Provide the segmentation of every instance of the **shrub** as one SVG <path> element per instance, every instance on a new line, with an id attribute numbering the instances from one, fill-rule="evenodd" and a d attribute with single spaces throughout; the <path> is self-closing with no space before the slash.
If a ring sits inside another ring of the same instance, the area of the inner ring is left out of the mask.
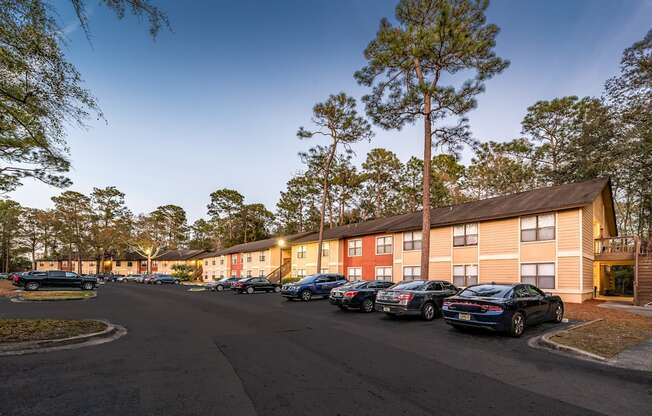
<path id="1" fill-rule="evenodd" d="M 172 275 L 177 278 L 183 281 L 188 281 L 192 279 L 194 272 L 194 268 L 188 265 L 182 264 L 176 264 L 172 266 Z"/>
<path id="2" fill-rule="evenodd" d="M 302 279 L 298 277 L 286 277 L 282 279 L 282 284 L 295 283 Z"/>

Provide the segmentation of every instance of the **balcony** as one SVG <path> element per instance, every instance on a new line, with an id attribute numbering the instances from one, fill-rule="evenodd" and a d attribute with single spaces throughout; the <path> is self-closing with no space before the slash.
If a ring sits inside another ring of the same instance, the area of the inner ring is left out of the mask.
<path id="1" fill-rule="evenodd" d="M 636 237 L 625 236 L 627 237 L 614 237 L 598 239 L 594 240 L 594 252 L 595 260 L 606 261 L 617 261 L 634 260 L 639 252 L 640 250 L 640 240 Z"/>

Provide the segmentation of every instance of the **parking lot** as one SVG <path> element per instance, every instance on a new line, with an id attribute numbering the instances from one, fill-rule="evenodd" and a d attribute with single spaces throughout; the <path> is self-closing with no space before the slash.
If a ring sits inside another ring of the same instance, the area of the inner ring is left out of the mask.
<path id="1" fill-rule="evenodd" d="M 554 327 L 550 324 L 529 329 L 521 340 L 480 332 L 459 332 L 450 328 L 440 319 L 428 323 L 412 318 L 390 319 L 378 313 L 343 312 L 324 301 L 288 302 L 276 294 L 239 295 L 188 290 L 187 286 L 149 286 L 134 284 L 109 283 L 99 288 L 98 298 L 86 301 L 19 304 L 0 299 L 1 317 L 100 318 L 125 326 L 130 333 L 117 341 L 94 347 L 43 354 L 0 358 L 0 415 L 174 415 L 339 415 L 512 414 L 516 413 L 569 415 L 600 413 L 624 415 L 648 415 L 652 398 L 652 377 L 647 373 L 638 373 L 579 361 L 528 347 L 527 339 Z"/>

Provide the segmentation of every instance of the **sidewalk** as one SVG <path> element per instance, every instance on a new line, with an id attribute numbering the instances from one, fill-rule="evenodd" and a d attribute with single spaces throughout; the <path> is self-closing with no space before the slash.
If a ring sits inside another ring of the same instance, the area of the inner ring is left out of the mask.
<path id="1" fill-rule="evenodd" d="M 620 310 L 638 315 L 647 317 L 652 318 L 652 307 L 633 306 L 633 305 L 624 302 L 608 301 L 610 302 L 605 302 L 598 305 L 600 307 L 609 309 Z"/>
<path id="2" fill-rule="evenodd" d="M 648 371 L 652 372 L 652 338 L 649 339 L 620 353 L 610 360 L 609 359 L 609 364 L 619 367 L 643 371 Z"/>

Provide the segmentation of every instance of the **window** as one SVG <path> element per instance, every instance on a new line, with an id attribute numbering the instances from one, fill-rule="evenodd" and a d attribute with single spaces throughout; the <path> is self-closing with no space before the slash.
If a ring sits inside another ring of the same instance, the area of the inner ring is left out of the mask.
<path id="1" fill-rule="evenodd" d="M 422 245 L 422 231 L 415 231 L 413 232 L 405 232 L 403 235 L 403 250 L 407 251 L 412 250 L 417 250 L 421 249 Z"/>
<path id="2" fill-rule="evenodd" d="M 326 257 L 329 256 L 329 243 L 327 242 L 323 242 L 322 245 L 322 257 Z"/>
<path id="3" fill-rule="evenodd" d="M 220 273 L 220 277 L 221 279 L 224 278 L 224 274 L 222 273 Z"/>
<path id="4" fill-rule="evenodd" d="M 296 271 L 297 277 L 302 278 L 305 276 L 305 270 L 303 269 L 297 269 L 297 273 Z"/>
<path id="5" fill-rule="evenodd" d="M 265 252 L 261 252 L 259 255 L 259 260 L 260 262 L 264 262 L 266 257 L 265 254 Z"/>
<path id="6" fill-rule="evenodd" d="M 40 262 L 39 265 L 40 267 L 44 267 L 44 263 L 42 262 Z"/>
<path id="7" fill-rule="evenodd" d="M 237 258 L 236 256 L 232 256 L 231 258 L 232 262 L 232 264 L 235 264 L 233 265 L 237 264 Z"/>
<path id="8" fill-rule="evenodd" d="M 360 267 L 351 267 L 347 269 L 348 279 L 351 280 L 361 280 L 362 278 L 362 268 Z"/>
<path id="9" fill-rule="evenodd" d="M 121 261 L 118 260 L 116 261 L 115 262 L 116 267 L 120 267 L 121 265 Z"/>
<path id="10" fill-rule="evenodd" d="M 521 241 L 525 242 L 532 241 L 538 241 L 551 240 L 555 239 L 555 214 L 545 214 L 541 215 L 538 215 L 521 218 Z"/>
<path id="11" fill-rule="evenodd" d="M 252 277 L 252 272 L 251 270 L 247 270 L 246 275 L 246 277 Z"/>
<path id="12" fill-rule="evenodd" d="M 349 257 L 360 256 L 362 255 L 362 240 L 349 240 L 348 243 L 348 255 Z"/>
<path id="13" fill-rule="evenodd" d="M 212 265 L 215 266 L 216 264 L 215 260 L 212 260 Z"/>
<path id="14" fill-rule="evenodd" d="M 247 261 L 249 264 L 252 260 L 252 256 L 251 253 L 247 253 Z"/>
<path id="15" fill-rule="evenodd" d="M 421 270 L 420 266 L 407 266 L 403 267 L 403 280 L 409 281 L 417 279 L 421 279 Z"/>
<path id="16" fill-rule="evenodd" d="M 265 270 L 261 269 L 259 271 L 259 277 L 264 277 L 264 271 Z"/>
<path id="17" fill-rule="evenodd" d="M 68 278 L 74 278 L 78 277 L 77 273 L 69 272 L 65 272 L 65 277 Z"/>
<path id="18" fill-rule="evenodd" d="M 476 223 L 468 224 L 458 225 L 454 226 L 454 230 L 453 243 L 454 246 L 468 246 L 477 245 L 478 239 L 478 232 L 477 234 L 478 226 L 477 222 Z"/>
<path id="19" fill-rule="evenodd" d="M 205 266 L 208 266 L 208 260 L 205 260 L 204 263 Z"/>
<path id="20" fill-rule="evenodd" d="M 555 263 L 532 263 L 530 264 L 521 264 L 521 282 L 533 285 L 542 289 L 555 289 Z"/>
<path id="21" fill-rule="evenodd" d="M 299 246 L 297 250 L 297 258 L 305 258 L 306 250 L 305 246 L 301 245 L 303 246 Z"/>
<path id="22" fill-rule="evenodd" d="M 329 269 L 327 268 L 322 268 L 320 271 L 321 274 L 325 274 L 329 272 Z"/>
<path id="23" fill-rule="evenodd" d="M 132 261 L 128 261 L 127 263 L 127 267 L 131 267 L 133 266 L 133 262 Z"/>
<path id="24" fill-rule="evenodd" d="M 393 238 L 390 236 L 380 237 L 376 238 L 376 254 L 378 255 L 391 254 L 393 249 L 392 247 L 393 243 Z"/>
<path id="25" fill-rule="evenodd" d="M 224 258 L 222 258 L 224 257 L 220 258 L 220 265 L 224 265 Z"/>
<path id="26" fill-rule="evenodd" d="M 386 281 L 391 281 L 392 279 L 392 267 L 376 267 L 375 273 L 376 273 L 375 279 L 377 280 Z"/>
<path id="27" fill-rule="evenodd" d="M 478 280 L 478 269 L 477 265 L 455 265 L 453 268 L 453 285 L 460 287 L 464 287 L 472 285 L 477 284 Z"/>

